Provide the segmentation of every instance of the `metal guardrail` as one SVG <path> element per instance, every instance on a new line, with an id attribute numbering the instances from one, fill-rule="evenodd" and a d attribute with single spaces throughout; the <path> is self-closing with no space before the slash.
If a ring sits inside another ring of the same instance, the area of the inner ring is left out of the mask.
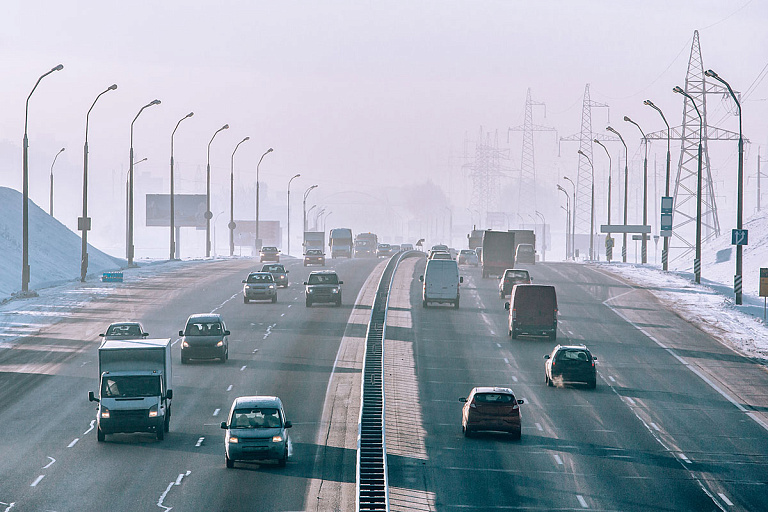
<path id="1" fill-rule="evenodd" d="M 388 475 L 387 470 L 385 432 L 385 402 L 383 374 L 383 342 L 385 335 L 386 318 L 391 284 L 400 261 L 409 256 L 417 256 L 423 254 L 416 251 L 409 251 L 393 256 L 388 263 L 380 279 L 367 330 L 362 383 L 362 402 L 358 427 L 356 485 L 356 503 L 358 512 L 378 511 L 389 511 Z"/>

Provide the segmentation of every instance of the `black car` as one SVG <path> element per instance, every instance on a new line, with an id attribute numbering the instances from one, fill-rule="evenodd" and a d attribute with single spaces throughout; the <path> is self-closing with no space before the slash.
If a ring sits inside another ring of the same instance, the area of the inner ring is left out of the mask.
<path id="1" fill-rule="evenodd" d="M 338 275 L 333 271 L 314 271 L 309 274 L 308 280 L 304 282 L 306 298 L 306 306 L 309 307 L 316 303 L 334 303 L 337 307 L 341 305 L 342 299 L 342 292 L 341 285 L 344 283 L 338 279 Z"/>
<path id="2" fill-rule="evenodd" d="M 596 369 L 595 362 L 598 358 L 593 356 L 585 345 L 556 345 L 551 354 L 545 355 L 545 381 L 548 386 L 560 385 L 577 383 L 584 384 L 593 389 L 596 387 Z"/>
<path id="3" fill-rule="evenodd" d="M 275 282 L 278 286 L 288 288 L 288 281 L 287 274 L 289 271 L 285 269 L 284 265 L 275 263 L 276 264 L 266 264 L 262 266 L 261 272 L 268 272 L 272 274 Z"/>
<path id="4" fill-rule="evenodd" d="M 228 338 L 230 331 L 226 327 L 220 314 L 197 314 L 189 316 L 184 330 L 178 332 L 181 338 L 181 360 L 182 364 L 188 363 L 190 359 L 217 359 L 224 364 L 228 358 Z"/>
<path id="5" fill-rule="evenodd" d="M 274 246 L 263 246 L 260 251 L 260 262 L 270 261 L 279 262 L 280 260 L 280 252 L 278 248 Z"/>

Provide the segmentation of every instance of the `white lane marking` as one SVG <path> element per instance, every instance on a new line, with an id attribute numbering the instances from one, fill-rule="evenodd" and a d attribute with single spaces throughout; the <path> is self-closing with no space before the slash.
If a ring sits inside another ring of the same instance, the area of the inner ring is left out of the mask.
<path id="1" fill-rule="evenodd" d="M 218 416 L 219 412 L 220 414 L 220 409 L 218 408 L 214 410 L 213 415 L 214 416 Z"/>
<path id="2" fill-rule="evenodd" d="M 285 315 L 285 313 L 281 313 L 281 315 L 279 316 L 284 317 Z"/>
<path id="3" fill-rule="evenodd" d="M 51 461 L 48 464 L 43 467 L 43 469 L 47 469 L 48 468 L 56 462 L 56 461 L 57 460 L 52 457 L 48 456 L 47 458 Z"/>
<path id="4" fill-rule="evenodd" d="M 79 441 L 79 438 L 76 438 L 66 447 L 71 448 Z"/>
<path id="5" fill-rule="evenodd" d="M 613 376 L 610 376 L 608 377 L 610 381 L 615 383 L 616 381 Z"/>
<path id="6" fill-rule="evenodd" d="M 684 453 L 680 452 L 679 455 L 679 456 L 682 460 L 688 464 L 692 463 L 691 462 L 686 456 Z"/>
<path id="7" fill-rule="evenodd" d="M 3 512 L 8 512 L 15 506 L 15 502 L 11 502 L 10 504 L 2 502 L 0 502 L 0 505 L 8 505 L 4 510 Z"/>
<path id="8" fill-rule="evenodd" d="M 555 454 L 553 454 L 553 456 L 555 460 L 558 465 L 563 465 L 563 462 L 559 455 Z"/>
<path id="9" fill-rule="evenodd" d="M 636 405 L 636 402 L 630 397 L 625 397 L 626 400 L 632 405 Z"/>
<path id="10" fill-rule="evenodd" d="M 163 509 L 167 512 L 171 510 L 173 507 L 164 506 L 163 502 L 171 488 L 175 485 L 175 486 L 179 486 L 181 483 L 183 478 L 190 475 L 192 471 L 185 471 L 187 472 L 179 475 L 175 481 L 170 482 L 166 489 L 161 495 L 157 503 L 157 506 Z"/>
<path id="11" fill-rule="evenodd" d="M 36 487 L 45 476 L 46 475 L 39 475 L 33 482 L 30 486 L 31 487 Z"/>
<path id="12" fill-rule="evenodd" d="M 292 305 L 289 304 L 287 307 L 290 308 Z M 298 298 L 294 299 L 297 300 L 298 300 Z"/>
<path id="13" fill-rule="evenodd" d="M 540 423 L 536 422 L 535 424 L 537 428 L 539 431 L 543 431 L 543 428 Z"/>
<path id="14" fill-rule="evenodd" d="M 95 419 L 90 422 L 90 425 L 89 429 L 84 432 L 83 435 L 85 435 L 92 431 L 95 427 L 96 420 Z"/>
<path id="15" fill-rule="evenodd" d="M 651 422 L 650 425 L 657 431 L 661 431 L 657 424 L 656 424 L 653 422 Z"/>
<path id="16" fill-rule="evenodd" d="M 508 358 L 504 358 L 505 363 L 508 365 L 509 365 L 509 360 Z"/>
<path id="17" fill-rule="evenodd" d="M 229 385 L 226 391 L 228 391 L 228 392 L 232 390 L 233 386 L 234 385 Z"/>
<path id="18" fill-rule="evenodd" d="M 499 348 L 501 348 L 501 344 L 500 343 L 496 343 L 496 346 Z"/>
<path id="19" fill-rule="evenodd" d="M 512 376 L 512 380 L 515 382 L 518 382 L 518 378 L 516 376 Z"/>
<path id="20" fill-rule="evenodd" d="M 197 441 L 195 447 L 200 447 L 202 444 L 205 438 L 204 437 L 200 437 Z"/>
<path id="21" fill-rule="evenodd" d="M 246 369 L 247 365 L 243 365 L 240 370 L 240 371 L 244 371 Z"/>
<path id="22" fill-rule="evenodd" d="M 573 336 L 575 334 L 570 330 L 567 331 L 569 335 Z"/>
<path id="23" fill-rule="evenodd" d="M 729 506 L 733 506 L 734 505 L 728 498 L 724 493 L 718 493 L 718 494 L 723 501 Z"/>
<path id="24" fill-rule="evenodd" d="M 587 504 L 585 499 L 580 495 L 576 495 L 577 499 L 582 507 L 583 508 L 589 508 Z"/>
<path id="25" fill-rule="evenodd" d="M 254 349 L 253 352 L 254 353 L 258 352 L 259 349 Z"/>

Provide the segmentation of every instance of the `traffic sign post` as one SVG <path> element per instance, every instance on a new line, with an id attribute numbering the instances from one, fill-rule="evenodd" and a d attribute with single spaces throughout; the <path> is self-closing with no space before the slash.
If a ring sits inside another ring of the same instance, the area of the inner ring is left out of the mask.
<path id="1" fill-rule="evenodd" d="M 732 245 L 748 245 L 748 229 L 732 229 Z"/>
<path id="2" fill-rule="evenodd" d="M 612 259 L 612 253 L 614 245 L 614 240 L 612 237 L 608 236 L 605 238 L 606 258 L 607 259 L 609 263 Z"/>
<path id="3" fill-rule="evenodd" d="M 768 268 L 760 268 L 760 275 L 759 296 L 764 297 L 764 321 L 766 318 L 766 303 L 768 300 Z"/>

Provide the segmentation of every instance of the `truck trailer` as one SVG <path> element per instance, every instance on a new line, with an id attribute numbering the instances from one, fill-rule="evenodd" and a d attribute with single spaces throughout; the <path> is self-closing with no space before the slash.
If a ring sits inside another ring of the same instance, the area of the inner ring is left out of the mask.
<path id="1" fill-rule="evenodd" d="M 515 233 L 510 231 L 500 231 L 484 230 L 483 237 L 481 258 L 482 272 L 482 277 L 485 278 L 491 275 L 502 275 L 506 269 L 515 267 Z"/>
<path id="2" fill-rule="evenodd" d="M 321 231 L 305 231 L 304 234 L 303 251 L 305 255 L 307 250 L 314 249 L 318 249 L 324 252 L 325 238 L 325 233 Z"/>
<path id="3" fill-rule="evenodd" d="M 329 245 L 331 254 L 331 258 L 341 257 L 352 258 L 353 242 L 352 230 L 348 228 L 335 228 L 330 230 L 329 237 Z"/>

